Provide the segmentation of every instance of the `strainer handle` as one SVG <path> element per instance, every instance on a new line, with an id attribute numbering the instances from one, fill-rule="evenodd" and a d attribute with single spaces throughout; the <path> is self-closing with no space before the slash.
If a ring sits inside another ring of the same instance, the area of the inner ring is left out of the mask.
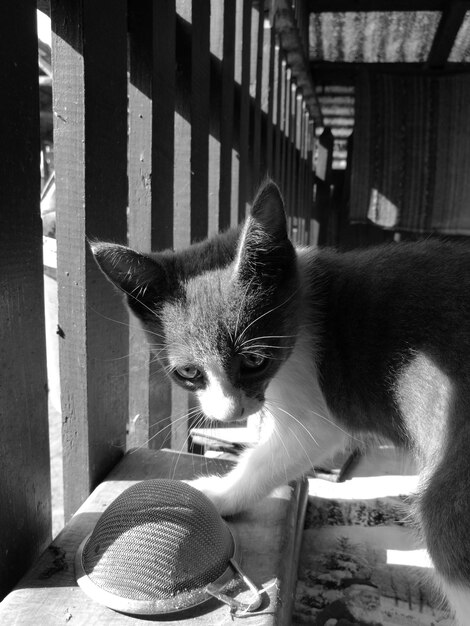
<path id="1" fill-rule="evenodd" d="M 230 561 L 231 565 L 253 594 L 254 598 L 252 602 L 248 603 L 243 603 L 229 596 L 223 592 L 223 590 L 227 583 L 219 585 L 212 583 L 207 586 L 206 590 L 209 594 L 228 605 L 229 605 L 233 613 L 239 612 L 252 612 L 256 610 L 260 607 L 262 600 L 261 596 L 263 590 L 258 589 L 254 583 L 244 573 L 235 559 L 231 558 Z"/>

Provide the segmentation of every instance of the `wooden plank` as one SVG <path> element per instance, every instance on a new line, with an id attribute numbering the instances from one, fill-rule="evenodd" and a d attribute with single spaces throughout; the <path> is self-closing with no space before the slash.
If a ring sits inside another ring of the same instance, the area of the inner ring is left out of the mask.
<path id="1" fill-rule="evenodd" d="M 287 179 L 286 175 L 287 169 L 287 139 L 289 120 L 289 109 L 290 99 L 289 94 L 290 90 L 288 86 L 290 79 L 290 75 L 285 60 L 282 61 L 281 76 L 282 87 L 281 94 L 281 108 L 280 112 L 281 130 L 281 147 L 280 170 L 281 189 L 285 197 L 287 190 Z"/>
<path id="2" fill-rule="evenodd" d="M 275 37 L 275 63 L 274 86 L 274 108 L 273 112 L 274 134 L 274 176 L 277 183 L 281 186 L 281 164 L 282 142 L 281 128 L 283 121 L 283 87 L 284 83 L 283 76 L 283 61 L 279 43 Z"/>
<path id="3" fill-rule="evenodd" d="M 175 138 L 174 169 L 174 200 L 175 210 L 174 233 L 174 249 L 180 249 L 207 236 L 208 228 L 208 174 L 209 118 L 208 113 L 210 104 L 209 84 L 210 18 L 210 0 L 202 0 L 196 3 L 189 0 L 177 0 L 176 51 L 177 78 L 176 83 Z M 181 451 L 187 450 L 189 437 L 187 417 L 189 410 L 187 393 L 175 387 L 172 390 L 172 448 Z"/>
<path id="4" fill-rule="evenodd" d="M 263 87 L 263 109 L 266 113 L 265 167 L 266 172 L 270 177 L 274 177 L 274 147 L 275 143 L 274 139 L 277 110 L 278 68 L 278 48 L 276 51 L 275 34 L 270 21 L 268 26 L 265 22 L 265 29 L 264 58 L 265 68 L 263 71 L 263 78 L 267 79 Z"/>
<path id="5" fill-rule="evenodd" d="M 208 231 L 208 167 L 210 92 L 210 14 L 211 4 L 210 0 L 199 0 L 192 2 L 192 40 L 191 63 L 191 242 L 199 241 L 207 237 Z"/>
<path id="6" fill-rule="evenodd" d="M 47 385 L 42 254 L 42 228 L 39 206 L 40 184 L 39 151 L 39 111 L 38 102 L 36 10 L 33 4 L 8 0 L 2 6 L 7 17 L 0 24 L 0 75 L 3 93 L 0 103 L 1 136 L 4 155 L 0 162 L 0 186 L 2 190 L 2 208 L 0 215 L 0 418 L 2 425 L 0 448 L 0 601 L 51 539 L 49 446 L 47 407 Z"/>
<path id="7" fill-rule="evenodd" d="M 128 7 L 129 37 L 129 207 L 129 245 L 143 252 L 173 247 L 173 174 L 175 83 L 175 5 L 173 0 L 159 3 L 158 9 L 152 0 L 129 0 Z M 171 445 L 170 417 L 171 413 L 171 388 L 161 366 L 151 353 L 146 336 L 137 321 L 131 320 L 129 347 L 129 419 L 127 447 L 148 445 L 155 449 Z"/>
<path id="8" fill-rule="evenodd" d="M 243 8 L 245 0 L 237 0 L 233 3 L 236 7 L 235 14 L 234 67 L 234 84 L 235 90 L 234 113 L 234 129 L 232 151 L 231 199 L 231 211 L 230 222 L 231 226 L 237 225 L 239 221 L 239 213 L 240 157 L 241 123 L 241 106 L 243 51 Z"/>
<path id="9" fill-rule="evenodd" d="M 191 244 L 192 212 L 192 165 L 191 161 L 192 151 L 191 115 L 192 109 L 192 66 L 191 62 L 192 48 L 192 0 L 176 0 L 176 90 L 174 132 L 174 173 L 173 177 L 174 209 L 174 217 L 173 246 L 177 251 Z M 171 389 L 171 404 L 172 408 L 171 427 L 171 445 L 173 449 L 183 452 L 187 450 L 188 438 L 188 393 L 172 384 Z"/>
<path id="10" fill-rule="evenodd" d="M 309 0 L 307 3 L 310 12 L 351 12 L 373 11 L 377 12 L 382 11 L 440 11 L 444 10 L 447 4 L 447 0 Z"/>
<path id="11" fill-rule="evenodd" d="M 299 244 L 304 244 L 305 223 L 303 197 L 302 198 L 303 188 L 304 164 L 303 146 L 304 148 L 304 104 L 301 93 L 300 91 L 297 100 L 297 126 L 298 130 L 297 145 L 297 165 L 296 188 L 296 209 L 298 217 L 298 238 Z"/>
<path id="12" fill-rule="evenodd" d="M 222 109 L 220 139 L 221 144 L 220 169 L 219 214 L 219 229 L 224 230 L 234 223 L 233 215 L 237 210 L 237 204 L 232 197 L 232 191 L 235 186 L 233 181 L 234 139 L 234 108 L 235 84 L 234 80 L 235 64 L 235 53 L 236 13 L 237 3 L 232 0 L 224 0 L 224 32 L 222 78 Z"/>
<path id="13" fill-rule="evenodd" d="M 306 200 L 308 209 L 309 221 L 309 234 L 308 245 L 318 245 L 318 233 L 319 235 L 318 222 L 314 219 L 313 212 L 313 204 L 314 168 L 315 129 L 314 121 L 309 116 L 309 128 L 307 154 L 307 174 L 308 178 L 307 183 L 307 196 Z"/>
<path id="14" fill-rule="evenodd" d="M 57 192 L 58 286 L 59 294 L 60 356 L 62 399 L 65 515 L 70 516 L 123 453 L 128 412 L 127 359 L 128 345 L 127 316 L 121 300 L 99 271 L 86 244 L 86 237 L 126 242 L 127 225 L 127 102 L 126 3 L 122 0 L 105 0 L 98 4 L 92 0 L 51 0 L 51 15 L 53 34 L 54 110 L 55 153 Z"/>
<path id="15" fill-rule="evenodd" d="M 223 48 L 224 36 L 224 21 L 225 3 L 211 0 L 210 15 L 210 53 L 213 60 L 211 71 L 211 94 L 210 117 L 208 191 L 208 231 L 210 235 L 217 233 L 219 229 L 219 197 L 221 181 L 221 158 L 222 150 L 220 133 L 221 129 L 221 120 L 223 112 L 222 105 L 222 90 L 213 87 L 214 80 L 223 80 L 215 73 L 222 70 L 224 52 Z M 231 168 L 228 175 L 231 177 Z M 231 158 L 231 147 L 230 149 L 230 160 Z"/>
<path id="16" fill-rule="evenodd" d="M 258 0 L 257 5 L 252 11 L 252 43 L 250 93 L 252 100 L 253 113 L 251 134 L 252 150 L 252 158 L 250 171 L 251 177 L 251 198 L 255 194 L 260 182 L 261 172 L 261 125 L 263 74 L 264 30 L 264 0 Z"/>
<path id="17" fill-rule="evenodd" d="M 234 104 L 235 86 L 234 82 L 236 5 L 232 0 L 226 0 L 222 3 L 218 0 L 211 0 L 211 20 L 210 24 L 211 40 L 211 54 L 221 65 L 220 88 L 211 87 L 211 133 L 209 140 L 209 233 L 227 229 L 231 224 L 232 182 L 232 161 L 234 154 Z"/>
<path id="18" fill-rule="evenodd" d="M 295 84 L 292 79 L 292 72 L 288 66 L 286 78 L 286 126 L 285 131 L 286 139 L 285 180 L 285 188 L 284 195 L 286 203 L 288 226 L 288 233 L 292 234 L 292 224 L 291 213 L 292 207 L 291 202 L 292 180 L 292 170 L 293 148 L 292 142 L 293 130 L 294 106 L 293 89 L 295 89 Z"/>
<path id="19" fill-rule="evenodd" d="M 295 232 L 295 236 L 297 237 L 298 224 L 296 199 L 297 185 L 298 155 L 297 145 L 298 125 L 298 87 L 294 81 L 291 86 L 291 117 L 290 140 L 291 160 L 290 183 L 289 204 L 290 229 L 291 235 Z"/>
<path id="20" fill-rule="evenodd" d="M 470 10 L 470 2 L 467 0 L 454 0 L 447 3 L 442 15 L 436 31 L 426 64 L 427 68 L 440 68 L 445 65 L 450 54 L 457 35 L 468 10 Z"/>
<path id="21" fill-rule="evenodd" d="M 241 51 L 241 91 L 239 121 L 239 173 L 238 222 L 244 221 L 248 209 L 249 193 L 249 187 L 248 183 L 250 166 L 249 154 L 250 140 L 249 134 L 250 130 L 250 85 L 251 35 L 252 5 L 251 0 L 243 0 Z"/>
<path id="22" fill-rule="evenodd" d="M 142 623 L 142 616 L 125 615 L 105 608 L 89 598 L 76 584 L 73 565 L 75 553 L 80 543 L 93 528 L 102 513 L 113 499 L 137 481 L 154 478 L 190 479 L 195 476 L 216 473 L 225 473 L 231 466 L 230 462 L 193 455 L 164 451 L 142 450 L 128 455 L 96 490 L 20 584 L 16 590 L 7 597 L 0 607 L 0 622 L 6 624 L 27 624 L 34 613 L 36 623 L 58 626 L 70 621 L 77 626 L 87 626 L 91 624 L 136 626 Z M 290 623 L 297 562 L 307 497 L 307 482 L 303 481 L 292 486 L 283 486 L 247 511 L 227 520 L 240 548 L 242 568 L 258 587 L 266 589 L 260 610 L 249 614 L 249 623 L 258 626 L 270 626 Z M 229 607 L 217 601 L 212 601 L 184 615 L 164 616 L 165 623 L 174 626 L 227 626 L 234 623 Z"/>

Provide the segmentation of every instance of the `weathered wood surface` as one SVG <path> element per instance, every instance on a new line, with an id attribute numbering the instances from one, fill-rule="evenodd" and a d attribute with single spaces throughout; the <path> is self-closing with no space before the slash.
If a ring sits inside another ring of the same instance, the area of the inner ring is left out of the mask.
<path id="1" fill-rule="evenodd" d="M 0 73 L 2 88 L 0 104 L 0 120 L 3 155 L 0 161 L 0 185 L 1 191 L 0 227 L 0 421 L 2 432 L 0 441 L 0 598 L 9 590 L 50 540 L 50 482 L 47 410 L 47 384 L 42 261 L 42 229 L 39 206 L 40 193 L 38 79 L 36 28 L 36 11 L 33 3 L 8 0 L 2 5 L 6 17 L 0 22 Z"/>
<path id="2" fill-rule="evenodd" d="M 54 143 L 57 189 L 58 290 L 59 294 L 60 357 L 62 400 L 65 515 L 67 519 L 87 497 L 91 490 L 115 464 L 124 451 L 128 410 L 127 364 L 128 342 L 127 314 L 119 297 L 100 272 L 88 247 L 87 238 L 96 238 L 125 243 L 127 228 L 127 36 L 126 3 L 122 0 L 107 0 L 97 3 L 92 0 L 51 0 L 51 17 L 53 33 L 54 111 Z"/>
<path id="3" fill-rule="evenodd" d="M 0 605 L 0 623 L 12 626 L 42 623 L 53 626 L 69 623 L 78 626 L 101 625 L 124 625 L 141 624 L 143 619 L 118 613 L 99 605 L 87 597 L 74 581 L 74 555 L 81 541 L 92 530 L 100 515 L 118 494 L 138 480 L 153 478 L 167 478 L 186 479 L 198 475 L 228 471 L 230 462 L 167 451 L 141 450 L 127 455 L 77 512 L 65 529 L 56 539 L 14 591 Z M 241 548 L 243 570 L 260 587 L 267 588 L 261 609 L 250 615 L 249 622 L 257 626 L 289 624 L 296 573 L 296 562 L 299 545 L 299 536 L 306 504 L 307 490 L 305 482 L 295 485 L 282 487 L 247 512 L 233 517 L 228 520 Z M 163 623 L 176 625 L 225 626 L 233 623 L 227 606 L 214 600 L 204 605 L 185 620 L 166 618 Z"/>
<path id="4" fill-rule="evenodd" d="M 130 77 L 129 84 L 129 245 L 144 253 L 173 247 L 174 135 L 175 81 L 175 35 L 176 13 L 174 0 L 166 0 L 157 6 L 152 0 L 128 0 Z M 147 445 L 154 449 L 171 446 L 170 416 L 171 412 L 171 387 L 160 365 L 152 356 L 147 339 L 137 321 L 131 317 L 129 352 L 129 447 Z"/>

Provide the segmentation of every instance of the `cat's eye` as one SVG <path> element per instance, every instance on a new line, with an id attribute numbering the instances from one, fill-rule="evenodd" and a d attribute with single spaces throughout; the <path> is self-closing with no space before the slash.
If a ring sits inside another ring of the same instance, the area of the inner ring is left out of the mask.
<path id="1" fill-rule="evenodd" d="M 201 371 L 193 365 L 188 365 L 182 367 L 176 368 L 175 371 L 177 375 L 184 379 L 189 380 L 193 380 L 197 379 L 201 377 Z"/>
<path id="2" fill-rule="evenodd" d="M 248 353 L 242 355 L 242 364 L 245 368 L 252 369 L 257 369 L 261 367 L 265 364 L 267 360 L 264 356 L 257 354 L 252 354 Z"/>

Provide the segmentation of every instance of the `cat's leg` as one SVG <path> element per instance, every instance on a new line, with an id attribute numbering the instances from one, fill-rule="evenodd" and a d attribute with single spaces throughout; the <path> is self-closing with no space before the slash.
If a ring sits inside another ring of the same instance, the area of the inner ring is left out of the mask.
<path id="1" fill-rule="evenodd" d="M 267 495 L 275 488 L 301 476 L 316 463 L 328 458 L 339 448 L 345 447 L 346 435 L 331 423 L 304 423 L 298 419 L 287 425 L 285 419 L 277 421 L 269 435 L 264 441 L 255 447 L 247 450 L 243 453 L 232 471 L 221 477 L 213 476 L 200 478 L 190 483 L 205 493 L 213 502 L 221 514 L 229 515 L 246 509 Z"/>
<path id="2" fill-rule="evenodd" d="M 470 623 L 470 588 L 466 588 L 462 586 L 441 581 L 441 586 L 452 610 L 453 610 L 456 622 L 459 626 L 468 626 Z"/>
<path id="3" fill-rule="evenodd" d="M 451 608 L 455 614 L 456 622 L 459 626 L 468 626 L 470 622 L 470 465 L 468 453 L 470 441 L 462 430 L 458 441 L 448 448 L 439 464 L 425 480 L 425 486 L 417 502 L 417 512 L 428 550 L 435 568 L 437 581 L 445 595 Z"/>

